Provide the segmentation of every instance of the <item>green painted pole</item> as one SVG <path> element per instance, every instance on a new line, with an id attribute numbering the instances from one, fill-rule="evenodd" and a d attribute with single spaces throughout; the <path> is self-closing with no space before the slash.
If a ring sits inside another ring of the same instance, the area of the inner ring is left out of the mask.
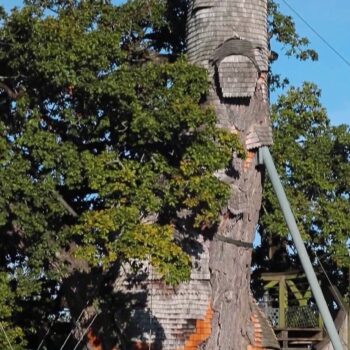
<path id="1" fill-rule="evenodd" d="M 338 333 L 319 284 L 315 273 L 301 236 L 289 203 L 276 169 L 273 159 L 269 150 L 266 146 L 260 149 L 260 158 L 264 163 L 272 183 L 289 230 L 300 258 L 301 262 L 315 299 L 317 305 L 324 322 L 325 327 L 331 340 L 334 350 L 344 350 Z"/>
<path id="2" fill-rule="evenodd" d="M 286 288 L 286 282 L 285 278 L 281 278 L 279 285 L 279 325 L 278 323 L 279 328 L 281 328 L 285 329 L 287 325 L 286 324 L 286 311 L 288 304 L 288 300 L 287 296 L 288 296 Z"/>

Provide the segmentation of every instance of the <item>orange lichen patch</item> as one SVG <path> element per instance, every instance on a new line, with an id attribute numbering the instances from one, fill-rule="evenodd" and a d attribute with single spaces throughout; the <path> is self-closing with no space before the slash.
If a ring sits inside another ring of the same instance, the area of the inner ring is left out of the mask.
<path id="1" fill-rule="evenodd" d="M 263 336 L 262 332 L 262 328 L 258 317 L 255 313 L 251 316 L 251 320 L 253 324 L 254 332 L 254 339 L 253 344 L 249 345 L 248 344 L 247 350 L 267 350 L 263 347 L 262 342 Z"/>
<path id="2" fill-rule="evenodd" d="M 152 346 L 152 343 L 150 348 L 149 344 L 144 342 L 138 341 L 139 342 L 134 342 L 132 346 L 132 349 L 135 350 L 149 350 L 149 349 L 153 350 L 155 349 L 153 345 Z"/>
<path id="3" fill-rule="evenodd" d="M 260 347 L 256 347 L 251 345 L 248 345 L 247 350 L 264 350 L 264 349 Z"/>
<path id="4" fill-rule="evenodd" d="M 245 173 L 250 167 L 253 162 L 254 159 L 256 154 L 254 151 L 248 151 L 247 154 L 247 156 L 244 162 L 243 169 Z"/>
<path id="5" fill-rule="evenodd" d="M 192 334 L 186 342 L 182 350 L 197 350 L 198 346 L 209 338 L 210 334 L 211 336 L 212 327 L 211 325 L 213 316 L 213 312 L 212 308 L 210 304 L 203 320 L 197 320 L 196 323 L 196 329 L 195 333 Z"/>
<path id="6" fill-rule="evenodd" d="M 91 349 L 94 350 L 103 350 L 101 342 L 98 336 L 95 335 L 94 331 L 90 328 L 87 334 L 88 343 Z"/>

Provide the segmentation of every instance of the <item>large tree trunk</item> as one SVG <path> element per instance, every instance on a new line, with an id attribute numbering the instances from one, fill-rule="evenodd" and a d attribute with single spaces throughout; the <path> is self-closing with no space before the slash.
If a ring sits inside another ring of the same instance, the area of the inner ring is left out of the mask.
<path id="1" fill-rule="evenodd" d="M 250 283 L 251 249 L 243 247 L 229 241 L 223 241 L 214 238 L 210 247 L 210 263 L 212 295 L 212 306 L 214 313 L 211 336 L 207 343 L 207 349 L 247 349 L 248 344 L 252 343 L 250 324 L 251 311 Z M 261 202 L 261 177 L 259 172 L 252 163 L 247 173 L 241 172 L 233 185 L 238 187 L 241 195 L 246 197 L 246 203 L 240 212 L 231 213 L 228 209 L 219 228 L 217 235 L 239 241 L 252 242 L 254 238 L 254 234 Z M 235 192 L 232 197 L 235 198 Z"/>
<path id="2" fill-rule="evenodd" d="M 247 349 L 249 344 L 254 344 L 251 321 L 252 309 L 250 294 L 250 285 L 251 249 L 246 243 L 253 243 L 261 202 L 261 173 L 257 163 L 257 149 L 262 146 L 272 144 L 270 124 L 269 126 L 266 80 L 268 65 L 267 34 L 267 0 L 228 0 L 224 1 L 192 0 L 189 7 L 188 18 L 188 54 L 191 61 L 208 69 L 211 87 L 207 102 L 215 108 L 218 120 L 218 126 L 239 134 L 248 155 L 246 160 L 242 161 L 233 156 L 232 167 L 216 174 L 230 184 L 232 191 L 231 199 L 224 210 L 218 231 L 210 245 L 209 252 L 209 261 L 211 293 L 213 314 L 211 334 L 206 343 L 206 349 L 230 350 Z"/>
<path id="3" fill-rule="evenodd" d="M 266 84 L 268 65 L 267 34 L 267 0 L 190 0 L 188 11 L 188 57 L 192 62 L 208 69 L 211 87 L 205 103 L 211 105 L 216 110 L 218 126 L 239 135 L 247 153 L 247 160 L 241 160 L 232 154 L 232 164 L 215 175 L 231 185 L 231 198 L 222 212 L 221 222 L 212 241 L 201 236 L 193 238 L 187 250 L 193 255 L 193 268 L 190 282 L 175 289 L 165 285 L 151 272 L 145 271 L 146 279 L 131 285 L 126 275 L 117 280 L 115 289 L 126 296 L 125 305 L 130 307 L 128 322 L 121 322 L 123 334 L 134 342 L 127 349 L 194 350 L 198 349 L 217 350 L 232 350 L 278 348 L 277 340 L 269 334 L 270 338 L 261 336 L 261 332 L 271 333 L 271 329 L 256 307 L 250 294 L 250 275 L 252 246 L 261 203 L 262 182 L 260 169 L 257 163 L 257 151 L 259 147 L 272 143 L 268 112 L 268 100 Z"/>

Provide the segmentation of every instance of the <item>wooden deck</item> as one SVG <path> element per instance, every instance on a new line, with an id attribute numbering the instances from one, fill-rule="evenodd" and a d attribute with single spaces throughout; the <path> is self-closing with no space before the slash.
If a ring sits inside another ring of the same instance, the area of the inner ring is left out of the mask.
<path id="1" fill-rule="evenodd" d="M 324 338 L 323 325 L 319 314 L 313 302 L 311 302 L 312 296 L 310 288 L 301 288 L 299 283 L 303 282 L 304 276 L 299 272 L 294 272 L 274 273 L 265 273 L 261 275 L 262 279 L 265 283 L 265 303 L 262 308 L 272 323 L 276 335 L 282 350 L 304 350 L 309 349 L 321 342 Z"/>
<path id="2" fill-rule="evenodd" d="M 275 332 L 278 339 L 280 343 L 282 349 L 289 349 L 287 350 L 296 349 L 308 349 L 308 346 L 315 345 L 323 340 L 324 336 L 322 328 L 314 328 L 312 329 L 308 328 L 304 329 L 296 328 L 287 328 L 283 329 L 275 328 Z"/>

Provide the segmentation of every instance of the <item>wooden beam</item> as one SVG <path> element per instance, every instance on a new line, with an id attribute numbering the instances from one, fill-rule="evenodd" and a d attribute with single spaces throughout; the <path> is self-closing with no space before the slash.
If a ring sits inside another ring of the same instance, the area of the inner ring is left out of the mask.
<path id="1" fill-rule="evenodd" d="M 305 277 L 305 275 L 297 271 L 292 271 L 288 272 L 272 272 L 262 273 L 260 278 L 264 281 L 281 280 L 281 278 L 284 278 L 286 280 L 297 279 L 295 278 Z"/>
<path id="2" fill-rule="evenodd" d="M 277 280 L 273 281 L 270 281 L 269 283 L 264 286 L 264 288 L 265 290 L 273 288 L 275 285 L 279 283 L 279 281 Z"/>
<path id="3" fill-rule="evenodd" d="M 286 318 L 285 320 L 287 305 L 288 305 L 287 294 L 286 282 L 284 277 L 282 277 L 279 284 L 279 327 L 281 328 L 285 328 L 286 326 Z"/>
<path id="4" fill-rule="evenodd" d="M 307 302 L 309 298 L 310 299 L 312 294 L 311 291 L 310 286 L 309 288 L 304 295 L 301 293 L 295 284 L 292 280 L 287 280 L 286 282 L 289 288 L 295 296 L 298 301 L 300 306 L 307 306 Z"/>

